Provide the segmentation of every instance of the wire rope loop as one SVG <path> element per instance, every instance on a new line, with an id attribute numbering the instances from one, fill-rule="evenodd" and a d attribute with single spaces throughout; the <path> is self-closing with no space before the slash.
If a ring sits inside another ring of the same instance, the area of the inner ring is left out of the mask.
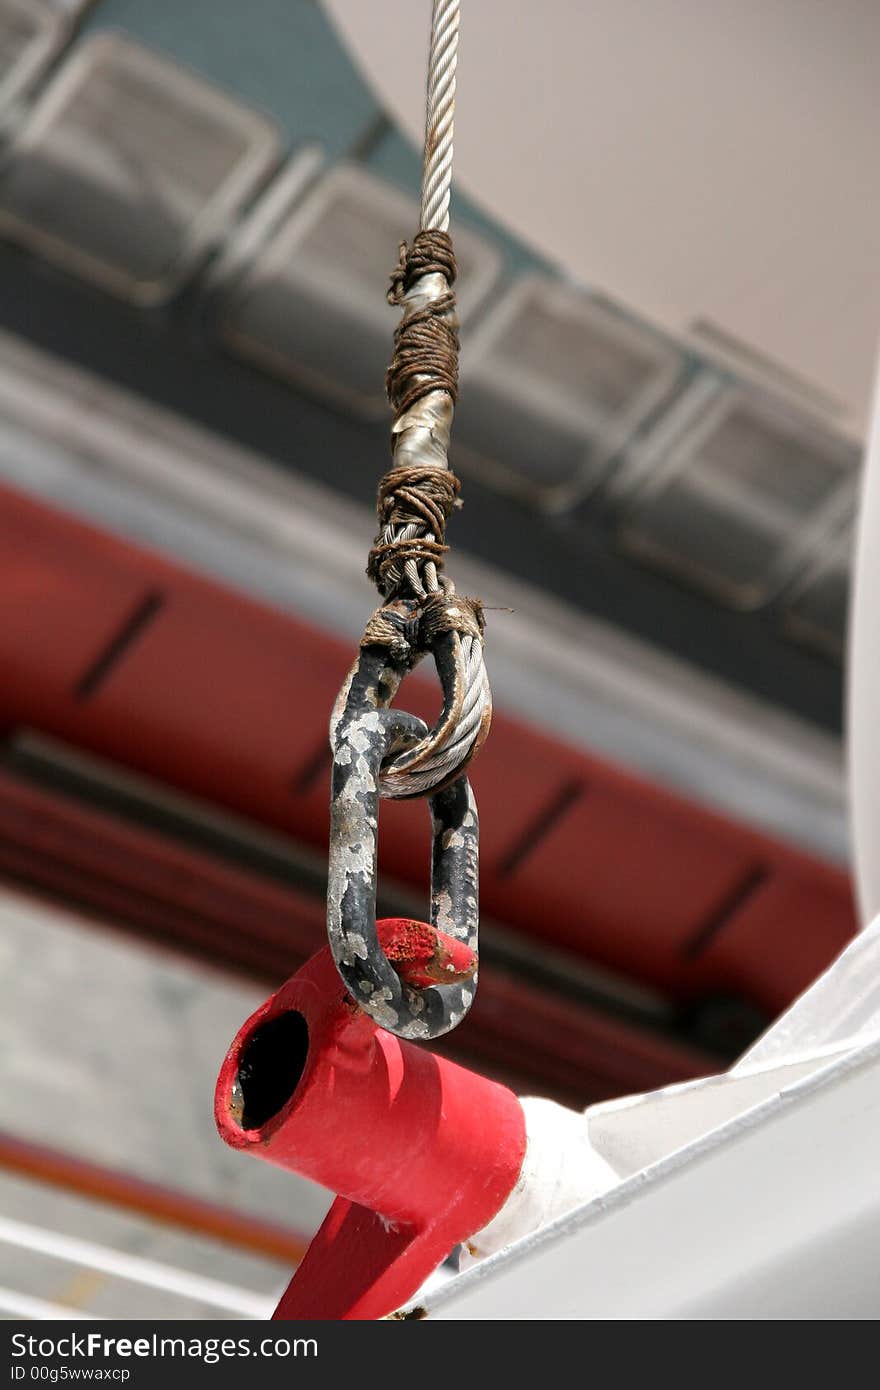
<path id="1" fill-rule="evenodd" d="M 455 1028 L 473 1003 L 476 984 L 476 956 L 473 974 L 452 983 L 416 987 L 403 980 L 390 963 L 379 940 L 376 921 L 376 870 L 381 767 L 391 755 L 418 747 L 430 734 L 422 719 L 387 706 L 410 662 L 377 645 L 366 645 L 343 687 L 330 729 L 333 757 L 327 925 L 330 945 L 341 978 L 358 1006 L 381 1027 L 403 1038 L 433 1039 Z M 430 920 L 433 928 L 476 952 L 478 932 L 478 816 L 468 779 L 460 775 L 431 791 L 432 859 Z M 437 663 L 443 681 L 457 634 L 446 633 L 438 644 Z"/>
<path id="2" fill-rule="evenodd" d="M 491 694 L 483 657 L 482 604 L 459 596 L 443 574 L 446 523 L 456 503 L 458 483 L 448 466 L 449 437 L 458 385 L 458 326 L 455 310 L 456 257 L 448 234 L 460 0 L 433 0 L 420 228 L 409 248 L 403 243 L 388 298 L 402 309 L 386 383 L 394 414 L 392 441 L 393 466 L 380 483 L 377 511 L 380 528 L 366 568 L 384 601 L 368 623 L 357 659 L 339 695 L 330 723 L 333 760 L 327 931 L 338 970 L 354 1000 L 377 1024 L 405 1038 L 434 1038 L 454 1028 L 470 1007 L 475 989 L 478 912 L 478 826 L 475 802 L 463 772 L 486 738 L 491 718 Z M 406 799 L 429 797 L 433 831 L 431 925 L 411 923 L 438 940 L 429 974 L 414 974 L 394 937 L 382 936 L 401 971 L 395 970 L 379 938 L 376 920 L 376 861 L 379 797 Z M 390 706 L 400 682 L 427 651 L 433 655 L 443 694 L 443 707 L 434 727 Z"/>

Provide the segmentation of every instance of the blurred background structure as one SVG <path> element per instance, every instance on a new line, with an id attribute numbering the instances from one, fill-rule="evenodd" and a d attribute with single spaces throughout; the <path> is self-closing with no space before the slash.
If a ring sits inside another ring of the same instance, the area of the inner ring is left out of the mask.
<path id="1" fill-rule="evenodd" d="M 248 1012 L 323 942 L 329 709 L 373 601 L 362 567 L 373 532 L 372 495 L 388 454 L 383 375 L 396 316 L 383 299 L 399 240 L 415 231 L 420 156 L 401 123 L 379 105 L 332 23 L 374 8 L 308 0 L 0 0 L 0 962 L 0 1312 L 8 1316 L 265 1316 L 327 1205 L 328 1195 L 225 1150 L 213 1132 L 212 1086 L 224 1050 Z M 484 597 L 497 721 L 472 776 L 482 817 L 482 980 L 475 1010 L 443 1048 L 520 1089 L 581 1105 L 717 1070 L 730 1062 L 828 964 L 855 931 L 842 764 L 843 655 L 860 460 L 880 302 L 858 255 L 878 209 L 845 204 L 806 169 L 841 236 L 836 285 L 817 275 L 816 324 L 828 326 L 822 353 L 805 304 L 783 291 L 788 256 L 756 181 L 749 225 L 775 290 L 751 313 L 746 272 L 728 277 L 729 318 L 710 295 L 681 312 L 679 283 L 653 295 L 619 284 L 586 204 L 562 262 L 466 196 L 454 197 L 464 362 L 452 453 L 466 501 L 451 530 L 460 589 Z M 769 36 L 815 77 L 828 62 L 850 95 L 837 109 L 869 141 L 862 31 L 823 48 L 819 6 L 775 2 L 766 11 Z M 423 915 L 429 838 L 420 806 L 383 808 L 380 893 L 385 912 Z M 714 255 L 735 264 L 737 248 L 681 210 L 677 225 L 712 285 Z M 747 33 L 757 8 L 721 5 L 737 61 L 749 68 Z M 635 151 L 616 125 L 624 157 L 653 189 L 662 181 L 650 142 Z M 661 254 L 652 269 L 644 210 L 621 239 L 645 244 L 645 281 L 673 273 Z M 657 34 L 638 36 L 640 7 L 628 6 L 637 84 Z M 810 275 L 808 229 L 790 225 L 791 265 Z M 407 707 L 429 715 L 436 697 L 426 674 L 407 695 Z M 854 139 L 830 152 L 863 185 Z M 813 119 L 820 126 L 836 90 L 815 80 Z M 572 20 L 572 6 L 551 0 L 546 28 Z M 747 185 L 752 130 L 733 164 Z M 780 184 L 797 207 L 792 170 L 779 168 Z M 760 121 L 760 73 L 753 72 L 752 117 Z"/>

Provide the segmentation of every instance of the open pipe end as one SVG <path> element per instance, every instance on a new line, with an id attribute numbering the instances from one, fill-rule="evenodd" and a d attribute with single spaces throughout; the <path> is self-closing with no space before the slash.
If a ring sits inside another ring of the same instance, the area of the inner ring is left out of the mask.
<path id="1" fill-rule="evenodd" d="M 305 1017 L 296 1010 L 287 1010 L 259 1025 L 241 1045 L 236 1070 L 232 1079 L 228 1109 L 233 1122 L 245 1131 L 261 1129 L 282 1110 L 294 1094 L 305 1069 L 309 1050 L 309 1032 Z"/>

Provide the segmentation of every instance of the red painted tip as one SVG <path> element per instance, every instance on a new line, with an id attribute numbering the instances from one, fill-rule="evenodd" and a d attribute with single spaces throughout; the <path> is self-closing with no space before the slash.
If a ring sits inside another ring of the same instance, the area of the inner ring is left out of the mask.
<path id="1" fill-rule="evenodd" d="M 413 919 L 395 918 L 383 920 L 377 923 L 379 938 L 388 959 L 402 979 L 415 987 L 464 982 L 475 974 L 478 962 L 477 955 L 465 944 L 425 923 Z"/>

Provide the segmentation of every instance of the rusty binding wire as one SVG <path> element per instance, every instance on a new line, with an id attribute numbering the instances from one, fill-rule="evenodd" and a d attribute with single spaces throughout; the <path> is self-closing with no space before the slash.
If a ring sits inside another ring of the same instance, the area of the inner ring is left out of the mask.
<path id="1" fill-rule="evenodd" d="M 379 529 L 366 567 L 383 600 L 367 624 L 355 662 L 339 694 L 330 723 L 333 757 L 327 932 L 338 969 L 355 1002 L 380 1025 L 404 1038 L 434 1038 L 456 1026 L 472 1003 L 476 983 L 478 908 L 478 818 L 465 770 L 486 737 L 491 719 L 491 696 L 483 658 L 483 611 L 479 600 L 460 596 L 444 572 L 447 522 L 458 502 L 459 482 L 447 464 L 450 433 L 458 386 L 458 327 L 455 310 L 456 261 L 448 230 L 459 0 L 434 0 L 429 68 L 421 228 L 409 246 L 403 244 L 387 298 L 402 310 L 385 384 L 392 409 L 392 465 L 379 484 L 377 510 Z M 417 988 L 401 979 L 384 954 L 376 929 L 375 888 L 379 798 L 429 798 L 433 839 L 430 923 L 435 929 L 467 945 L 472 954 L 473 968 L 446 983 Z M 433 655 L 444 700 L 434 728 L 390 705 L 401 681 L 425 654 Z"/>

